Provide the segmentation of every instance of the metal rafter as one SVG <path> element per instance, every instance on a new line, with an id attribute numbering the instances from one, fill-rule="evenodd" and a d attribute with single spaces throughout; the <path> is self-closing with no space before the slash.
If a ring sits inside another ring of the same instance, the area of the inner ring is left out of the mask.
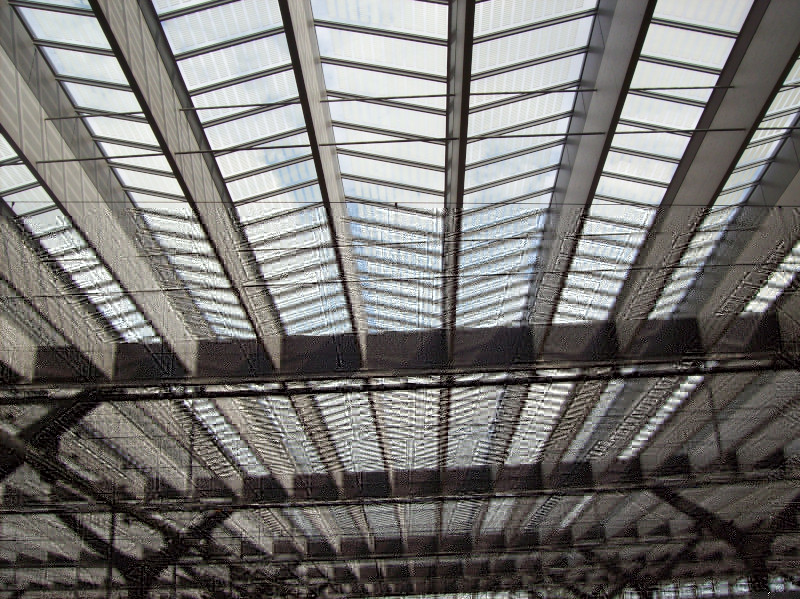
<path id="1" fill-rule="evenodd" d="M 639 326 L 647 317 L 673 270 L 693 237 L 685 231 L 694 231 L 713 202 L 754 129 L 759 123 L 789 64 L 796 58 L 800 36 L 789 24 L 800 19 L 800 6 L 792 3 L 774 3 L 756 0 L 745 22 L 717 83 L 721 88 L 713 90 L 697 128 L 730 129 L 724 133 L 695 132 L 664 197 L 654 223 L 615 305 L 616 323 L 625 340 L 634 339 Z"/>
<path id="2" fill-rule="evenodd" d="M 247 315 L 256 336 L 274 365 L 280 364 L 280 346 L 282 335 L 279 319 L 270 296 L 262 285 L 253 286 L 246 283 L 261 280 L 251 261 L 243 260 L 235 248 L 247 246 L 237 225 L 230 198 L 195 114 L 185 109 L 192 105 L 159 24 L 150 4 L 133 2 L 120 3 L 107 0 L 90 0 L 93 12 L 130 83 L 131 87 L 188 202 L 195 213 L 233 291 Z"/>
<path id="3" fill-rule="evenodd" d="M 314 20 L 309 0 L 294 1 L 278 0 L 282 17 L 296 82 L 319 184 L 320 192 L 328 219 L 329 227 L 353 331 L 358 342 L 362 358 L 366 359 L 365 339 L 366 333 L 366 319 L 352 245 L 337 154 L 335 148 L 332 121 L 327 103 L 323 101 L 327 96 L 314 27 Z"/>

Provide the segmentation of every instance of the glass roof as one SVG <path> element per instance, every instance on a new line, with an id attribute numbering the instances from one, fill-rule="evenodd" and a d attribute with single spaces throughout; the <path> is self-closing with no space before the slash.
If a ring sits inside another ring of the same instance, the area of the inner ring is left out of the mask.
<path id="1" fill-rule="evenodd" d="M 184 316 L 190 340 L 222 341 L 246 353 L 264 341 L 254 322 L 272 321 L 281 343 L 318 343 L 289 336 L 332 336 L 354 342 L 368 363 L 374 339 L 366 334 L 495 328 L 464 333 L 490 346 L 494 332 L 528 327 L 540 302 L 552 301 L 548 326 L 613 320 L 619 296 L 654 230 L 655 217 L 671 203 L 695 128 L 715 109 L 719 84 L 753 0 L 659 0 L 628 72 L 614 71 L 628 83 L 605 127 L 585 131 L 610 20 L 599 0 L 486 0 L 475 3 L 470 62 L 459 66 L 461 31 L 455 32 L 453 3 L 436 0 L 313 0 L 154 0 L 139 6 L 163 31 L 160 59 L 171 81 L 158 92 L 175 93 L 175 114 L 189 123 L 204 160 L 183 162 L 183 148 L 171 148 L 151 117 L 157 100 L 121 61 L 128 51 L 108 38 L 89 0 L 21 0 L 11 3 L 63 92 L 62 131 L 73 130 L 91 167 L 109 173 L 116 215 L 129 214 L 166 298 Z M 464 472 L 515 473 L 522 466 L 591 462 L 597 476 L 613 460 L 641 457 L 707 381 L 703 375 L 626 376 L 603 362 L 579 369 L 473 372 L 457 374 L 455 350 L 430 350 L 451 370 L 405 378 L 383 371 L 365 383 L 390 390 L 357 391 L 360 378 L 348 379 L 348 391 L 332 389 L 345 378 L 247 384 L 249 395 L 219 401 L 191 394 L 173 404 L 194 419 L 238 495 L 240 478 L 274 476 L 295 499 L 309 491 L 308 503 L 265 500 L 267 507 L 240 511 L 218 534 L 245 561 L 244 536 L 255 535 L 264 552 L 291 571 L 291 584 L 369 569 L 423 574 L 413 557 L 380 555 L 398 541 L 412 556 L 414 543 L 436 536 L 435 569 L 462 564 L 444 549 L 451 536 L 482 551 L 478 536 L 495 535 L 510 547 L 531 532 L 548 543 L 562 536 L 589 543 L 587 529 L 620 517 L 619 497 L 599 497 L 609 489 L 497 491 L 477 497 L 444 487 L 445 497 L 392 496 L 405 485 L 404 470 L 422 477 Z M 4 209 L 45 261 L 118 341 L 162 342 L 133 297 L 114 277 L 114 257 L 98 255 L 31 165 L 0 137 L 0 195 Z M 783 81 L 712 202 L 655 302 L 650 319 L 694 313 L 698 279 L 726 255 L 725 241 L 742 248 L 754 232 L 738 226 L 746 207 L 755 206 L 800 117 L 800 60 Z M 798 281 L 800 245 L 794 238 L 775 250 L 777 256 L 748 296 L 744 312 L 767 313 Z M 207 169 L 233 233 L 222 243 L 192 192 L 192 163 Z M 584 136 L 605 135 L 590 198 L 565 197 Z M 367 481 L 366 472 L 387 474 L 391 495 L 361 502 L 348 480 Z M 174 481 L 187 480 L 180 458 L 196 454 L 205 475 L 204 450 L 174 442 L 165 467 Z M 712 594 L 694 587 L 659 587 L 659 598 Z M 505 562 L 528 566 L 513 556 L 493 556 L 489 576 L 500 580 Z M 339 494 L 319 499 L 316 475 L 330 475 Z M 127 433 L 118 453 L 136 453 L 135 433 Z M 263 298 L 264 314 L 250 314 L 249 293 Z M 346 541 L 369 546 L 365 556 L 350 558 Z M 574 552 L 563 557 L 570 569 L 589 562 Z M 637 505 L 653 528 L 664 516 Z M 230 255 L 242 263 L 245 279 L 228 269 Z M 364 589 L 388 596 L 401 586 Z M 545 289 L 550 273 L 559 276 L 559 288 Z M 269 358 L 280 365 L 287 345 Z M 226 383 L 215 387 L 224 396 L 235 387 Z M 331 543 L 332 560 L 325 560 L 324 542 Z M 396 336 L 428 342 L 430 335 Z M 505 599 L 513 594 L 472 593 Z M 699 447 L 699 432 L 686 442 Z"/>

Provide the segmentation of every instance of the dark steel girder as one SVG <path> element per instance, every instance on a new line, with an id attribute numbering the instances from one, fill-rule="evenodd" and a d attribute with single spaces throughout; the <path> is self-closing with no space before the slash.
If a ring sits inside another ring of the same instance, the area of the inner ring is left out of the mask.
<path id="1" fill-rule="evenodd" d="M 508 384 L 515 383 L 513 374 L 531 375 L 531 382 L 538 382 L 537 368 L 561 373 L 540 378 L 544 381 L 603 379 L 601 368 L 612 378 L 636 378 L 686 373 L 695 368 L 751 365 L 755 371 L 762 364 L 793 366 L 795 360 L 793 330 L 783 328 L 775 314 L 653 320 L 642 326 L 634 343 L 623 348 L 614 325 L 604 322 L 536 327 L 501 327 L 454 330 L 455 349 L 450 360 L 444 342 L 446 330 L 371 334 L 366 336 L 367 359 L 362 359 L 353 335 L 305 337 L 293 336 L 283 339 L 280 368 L 272 368 L 258 342 L 200 342 L 196 360 L 187 374 L 168 347 L 130 343 L 117 346 L 112 379 L 78 381 L 57 348 L 39 347 L 36 356 L 33 383 L 1 383 L 0 391 L 36 391 L 57 383 L 63 389 L 121 389 L 147 386 L 184 385 L 287 384 L 286 390 L 274 389 L 279 393 L 325 393 L 324 389 L 315 389 L 312 381 L 341 378 L 343 387 L 358 387 L 363 380 L 363 390 L 375 385 L 371 378 L 431 377 L 439 382 L 417 381 L 422 387 L 483 386 L 483 381 L 448 380 L 447 375 L 510 373 Z M 723 320 L 727 330 L 721 337 L 708 339 L 704 331 L 718 328 L 716 320 Z M 507 382 L 497 380 L 485 384 L 501 385 Z"/>
<path id="2" fill-rule="evenodd" d="M 399 505 L 466 500 L 485 500 L 503 498 L 530 499 L 555 496 L 578 497 L 595 494 L 615 496 L 647 491 L 654 493 L 673 494 L 688 489 L 748 486 L 755 489 L 799 481 L 796 474 L 767 467 L 720 472 L 716 463 L 703 470 L 694 468 L 685 460 L 676 460 L 655 471 L 643 472 L 636 460 L 614 463 L 608 468 L 594 471 L 590 462 L 563 464 L 548 474 L 539 463 L 495 469 L 487 467 L 439 470 L 423 470 L 344 473 L 341 495 L 335 495 L 336 483 L 329 474 L 296 475 L 293 488 L 285 488 L 272 477 L 244 478 L 242 495 L 235 495 L 217 481 L 198 479 L 198 496 L 188 497 L 168 489 L 147 498 L 119 495 L 104 503 L 79 499 L 39 500 L 21 493 L 12 494 L 0 508 L 0 515 L 110 512 L 127 505 L 148 514 L 164 512 L 201 512 L 215 508 L 224 512 L 280 508 L 307 509 L 340 506 Z M 793 530 L 789 525 L 799 509 L 796 503 L 789 503 L 783 511 L 772 516 L 768 524 L 749 532 L 761 534 L 765 531 Z"/>
<path id="3" fill-rule="evenodd" d="M 83 392 L 70 399 L 62 400 L 45 415 L 19 432 L 18 439 L 22 442 L 34 445 L 47 452 L 57 453 L 61 435 L 72 428 L 85 416 L 101 402 L 100 395 L 94 392 Z M 3 447 L 0 451 L 0 482 L 6 478 L 24 463 L 24 459 L 18 453 Z"/>

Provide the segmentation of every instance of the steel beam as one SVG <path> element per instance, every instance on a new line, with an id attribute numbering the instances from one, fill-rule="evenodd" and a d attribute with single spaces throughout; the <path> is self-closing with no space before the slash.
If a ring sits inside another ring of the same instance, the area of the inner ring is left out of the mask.
<path id="1" fill-rule="evenodd" d="M 612 138 L 655 5 L 654 1 L 618 0 L 614 3 L 601 2 L 598 16 L 599 36 L 594 34 L 587 61 L 592 62 L 599 60 L 591 102 L 584 107 L 585 115 L 580 121 L 584 131 L 605 133 L 570 139 L 565 152 L 567 170 L 559 178 L 542 240 L 543 255 L 539 259 L 540 268 L 532 286 L 529 320 L 532 324 L 549 324 L 555 311 L 566 276 L 576 248 L 585 213 L 592 201 Z"/>
<path id="2" fill-rule="evenodd" d="M 81 162 L 68 162 L 78 157 L 72 143 L 61 133 L 57 121 L 47 120 L 55 114 L 48 114 L 41 101 L 42 96 L 58 96 L 64 93 L 41 56 L 30 43 L 21 42 L 18 38 L 25 34 L 16 17 L 8 6 L 0 6 L 0 11 L 10 19 L 2 28 L 2 49 L 0 53 L 0 75 L 4 82 L 0 107 L 0 124 L 27 163 L 40 166 L 35 169 L 43 185 L 106 264 L 130 297 L 159 334 L 186 365 L 195 361 L 196 342 L 186 336 L 183 318 L 171 305 L 164 294 L 148 293 L 152 289 L 160 289 L 160 282 L 147 261 L 127 259 L 143 252 L 106 203 L 104 195 Z M 68 160 L 52 164 L 39 164 L 50 160 Z M 108 168 L 107 177 L 114 177 Z"/>
<path id="3" fill-rule="evenodd" d="M 388 333 L 366 336 L 370 355 L 366 364 L 361 364 L 353 346 L 342 346 L 338 337 L 289 337 L 283 352 L 283 368 L 253 373 L 246 364 L 260 359 L 259 347 L 239 347 L 235 358 L 231 358 L 230 342 L 204 342 L 198 350 L 198 360 L 190 365 L 189 374 L 155 375 L 147 347 L 136 344 L 119 344 L 119 355 L 110 370 L 115 373 L 107 384 L 117 389 L 149 385 L 207 385 L 261 383 L 284 383 L 266 391 L 282 394 L 311 395 L 335 391 L 336 386 L 315 389 L 311 381 L 342 379 L 342 389 L 361 391 L 391 387 L 395 383 L 377 383 L 367 380 L 381 376 L 399 382 L 402 377 L 419 377 L 419 387 L 438 388 L 624 378 L 660 377 L 735 364 L 743 367 L 769 363 L 791 367 L 800 352 L 794 344 L 792 320 L 783 321 L 780 314 L 795 309 L 789 304 L 776 315 L 772 313 L 719 317 L 724 323 L 717 326 L 714 315 L 699 319 L 649 320 L 634 344 L 622 349 L 615 328 L 604 322 L 547 326 L 549 340 L 535 352 L 541 331 L 518 328 L 457 329 L 457 346 L 452 365 L 446 365 L 443 354 L 432 353 L 431 347 L 443 332 L 436 330 L 418 334 Z M 30 390 L 56 381 L 65 388 L 80 383 L 62 374 L 35 371 L 36 384 L 0 384 L 0 389 Z M 471 374 L 508 373 L 508 380 L 450 380 L 446 376 Z M 723 326 L 725 334 L 708 339 L 703 331 Z M 36 360 L 46 357 L 51 348 L 39 347 Z M 554 374 L 538 374 L 538 370 L 550 371 Z M 223 359 L 228 369 L 219 369 Z"/>
<path id="4" fill-rule="evenodd" d="M 6 298 L 10 302 L 26 302 L 48 322 L 85 359 L 87 364 L 108 379 L 113 378 L 116 348 L 109 334 L 101 330 L 93 330 L 89 323 L 95 321 L 90 311 L 81 304 L 68 304 L 62 299 L 70 293 L 67 288 L 40 259 L 34 250 L 25 240 L 19 229 L 0 214 L 0 236 L 3 256 L 0 260 L 0 276 L 19 296 Z M 4 353 L 9 367 L 19 373 L 35 378 L 37 369 L 37 359 L 35 354 L 32 361 L 29 352 L 17 355 L 13 347 L 14 343 L 22 344 L 20 351 L 24 350 L 27 335 L 16 337 L 4 337 Z M 82 378 L 80 370 L 72 373 L 75 378 Z M 32 366 L 32 372 L 25 372 Z M 0 49 L 0 61 L 3 54 Z"/>
<path id="5" fill-rule="evenodd" d="M 365 337 L 367 332 L 366 317 L 347 216 L 346 204 L 333 131 L 332 121 L 328 104 L 325 100 L 327 96 L 310 0 L 278 0 L 282 16 L 300 100 L 324 206 L 327 214 L 329 227 L 352 325 L 362 357 L 366 358 Z"/>
<path id="6" fill-rule="evenodd" d="M 256 336 L 274 365 L 280 364 L 280 343 L 282 332 L 277 314 L 263 286 L 247 284 L 261 279 L 253 264 L 243 260 L 235 248 L 246 247 L 243 235 L 237 224 L 232 203 L 212 156 L 207 154 L 208 144 L 198 123 L 189 122 L 196 115 L 183 109 L 192 107 L 188 95 L 181 83 L 182 79 L 149 3 L 127 2 L 121 3 L 108 0 L 91 0 L 92 9 L 123 69 L 172 170 L 195 213 L 223 270 L 251 323 Z M 147 16 L 141 7 L 150 8 Z"/>
<path id="7" fill-rule="evenodd" d="M 718 85 L 730 87 L 714 90 L 700 121 L 700 128 L 727 129 L 725 133 L 695 133 L 664 197 L 659 212 L 628 279 L 617 300 L 615 314 L 623 343 L 635 337 L 639 326 L 646 319 L 673 270 L 678 264 L 692 237 L 684 232 L 696 229 L 725 182 L 739 155 L 764 112 L 789 63 L 795 60 L 800 34 L 790 24 L 800 19 L 800 5 L 793 3 L 776 3 L 756 0 L 718 80 Z"/>

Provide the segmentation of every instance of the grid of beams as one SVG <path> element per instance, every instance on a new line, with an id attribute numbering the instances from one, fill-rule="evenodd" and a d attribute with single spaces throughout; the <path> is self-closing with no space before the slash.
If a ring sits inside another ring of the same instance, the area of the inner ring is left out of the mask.
<path id="1" fill-rule="evenodd" d="M 798 590 L 800 437 L 800 229 L 798 135 L 800 112 L 800 6 L 797 2 L 638 0 L 511 1 L 507 0 L 0 0 L 0 462 L 0 590 L 20 596 L 187 596 L 328 598 L 467 593 L 510 599 L 535 591 L 549 598 L 621 595 L 644 599 Z"/>

